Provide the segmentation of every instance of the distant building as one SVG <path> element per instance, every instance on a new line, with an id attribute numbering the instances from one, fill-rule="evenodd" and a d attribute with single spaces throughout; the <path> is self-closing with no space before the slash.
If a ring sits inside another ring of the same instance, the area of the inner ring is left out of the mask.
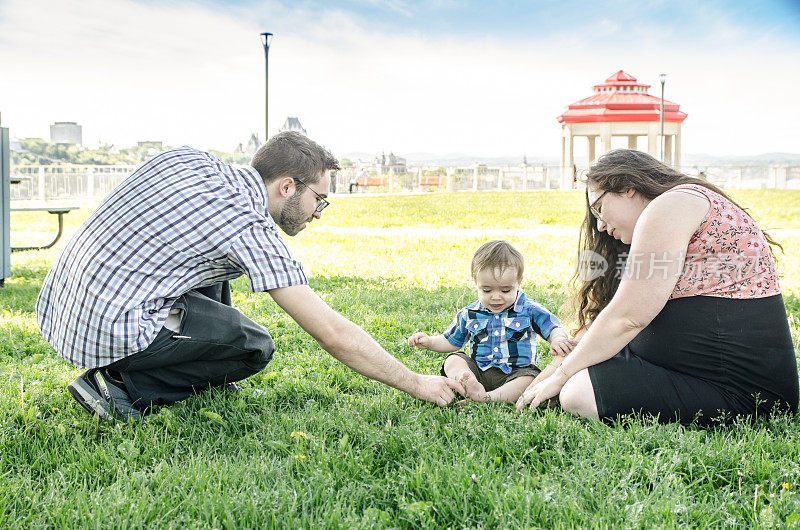
<path id="1" fill-rule="evenodd" d="M 297 117 L 287 117 L 284 123 L 280 129 L 280 132 L 289 131 L 294 131 L 299 132 L 304 135 L 307 135 L 306 129 L 302 125 Z"/>
<path id="2" fill-rule="evenodd" d="M 159 150 L 163 149 L 163 141 L 138 141 L 137 143 L 138 147 L 142 148 L 155 149 Z"/>
<path id="3" fill-rule="evenodd" d="M 56 122 L 50 126 L 50 136 L 51 142 L 59 144 L 71 144 L 82 145 L 82 127 L 75 122 Z"/>
<path id="4" fill-rule="evenodd" d="M 258 149 L 261 145 L 261 142 L 256 133 L 253 133 L 248 141 L 244 150 L 247 154 L 252 155 L 251 156 L 255 154 Z"/>
<path id="5" fill-rule="evenodd" d="M 390 152 L 389 156 L 384 153 L 374 159 L 373 165 L 378 166 L 381 173 L 388 172 L 390 167 L 394 169 L 394 173 L 406 173 L 407 169 L 406 165 L 407 163 L 406 159 L 398 156 Z"/>

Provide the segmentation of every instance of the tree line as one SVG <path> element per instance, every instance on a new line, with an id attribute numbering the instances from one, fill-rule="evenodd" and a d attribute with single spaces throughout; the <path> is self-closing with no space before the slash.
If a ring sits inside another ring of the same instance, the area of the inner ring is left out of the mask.
<path id="1" fill-rule="evenodd" d="M 112 145 L 106 145 L 91 149 L 82 146 L 51 143 L 39 138 L 20 139 L 21 148 L 11 150 L 11 163 L 15 165 L 40 165 L 63 164 L 90 165 L 139 165 L 160 152 L 171 148 L 166 145 L 160 148 L 137 146 L 118 148 Z M 249 163 L 251 156 L 245 153 L 231 153 L 208 149 L 209 153 L 227 163 L 242 164 Z"/>

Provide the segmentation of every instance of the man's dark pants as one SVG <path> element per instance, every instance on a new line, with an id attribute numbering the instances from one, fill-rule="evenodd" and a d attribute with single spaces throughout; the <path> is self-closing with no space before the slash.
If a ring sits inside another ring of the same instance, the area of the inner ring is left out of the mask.
<path id="1" fill-rule="evenodd" d="M 109 369 L 120 373 L 130 395 L 140 410 L 152 405 L 163 405 L 182 400 L 199 391 L 244 379 L 264 369 L 274 352 L 274 343 L 266 329 L 246 317 L 231 306 L 229 283 L 225 281 L 205 288 L 189 291 L 176 300 L 173 307 L 184 311 L 179 332 L 163 327 L 148 348 L 109 365 Z"/>

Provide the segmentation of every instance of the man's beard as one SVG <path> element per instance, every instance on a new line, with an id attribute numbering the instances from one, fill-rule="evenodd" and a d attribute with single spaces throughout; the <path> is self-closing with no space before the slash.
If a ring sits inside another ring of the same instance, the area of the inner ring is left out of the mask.
<path id="1" fill-rule="evenodd" d="M 300 204 L 301 197 L 296 193 L 288 198 L 281 211 L 279 217 L 276 221 L 277 225 L 289 236 L 293 236 L 300 232 L 303 228 L 303 224 L 311 220 L 304 216 Z"/>

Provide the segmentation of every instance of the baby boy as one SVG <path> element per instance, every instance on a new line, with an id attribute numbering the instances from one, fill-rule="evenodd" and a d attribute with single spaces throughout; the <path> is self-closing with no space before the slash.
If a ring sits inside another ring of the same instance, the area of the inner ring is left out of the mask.
<path id="1" fill-rule="evenodd" d="M 490 241 L 478 248 L 472 260 L 471 271 L 478 293 L 478 300 L 459 311 L 449 329 L 440 335 L 430 336 L 423 332 L 414 333 L 408 340 L 408 345 L 449 354 L 442 365 L 442 374 L 463 384 L 468 399 L 482 402 L 493 401 L 515 402 L 540 371 L 536 366 L 536 335 L 550 342 L 553 355 L 567 355 L 575 346 L 554 315 L 535 301 L 527 298 L 520 288 L 524 269 L 524 260 L 520 252 L 505 241 Z M 471 345 L 468 355 L 459 351 L 468 340 Z"/>

